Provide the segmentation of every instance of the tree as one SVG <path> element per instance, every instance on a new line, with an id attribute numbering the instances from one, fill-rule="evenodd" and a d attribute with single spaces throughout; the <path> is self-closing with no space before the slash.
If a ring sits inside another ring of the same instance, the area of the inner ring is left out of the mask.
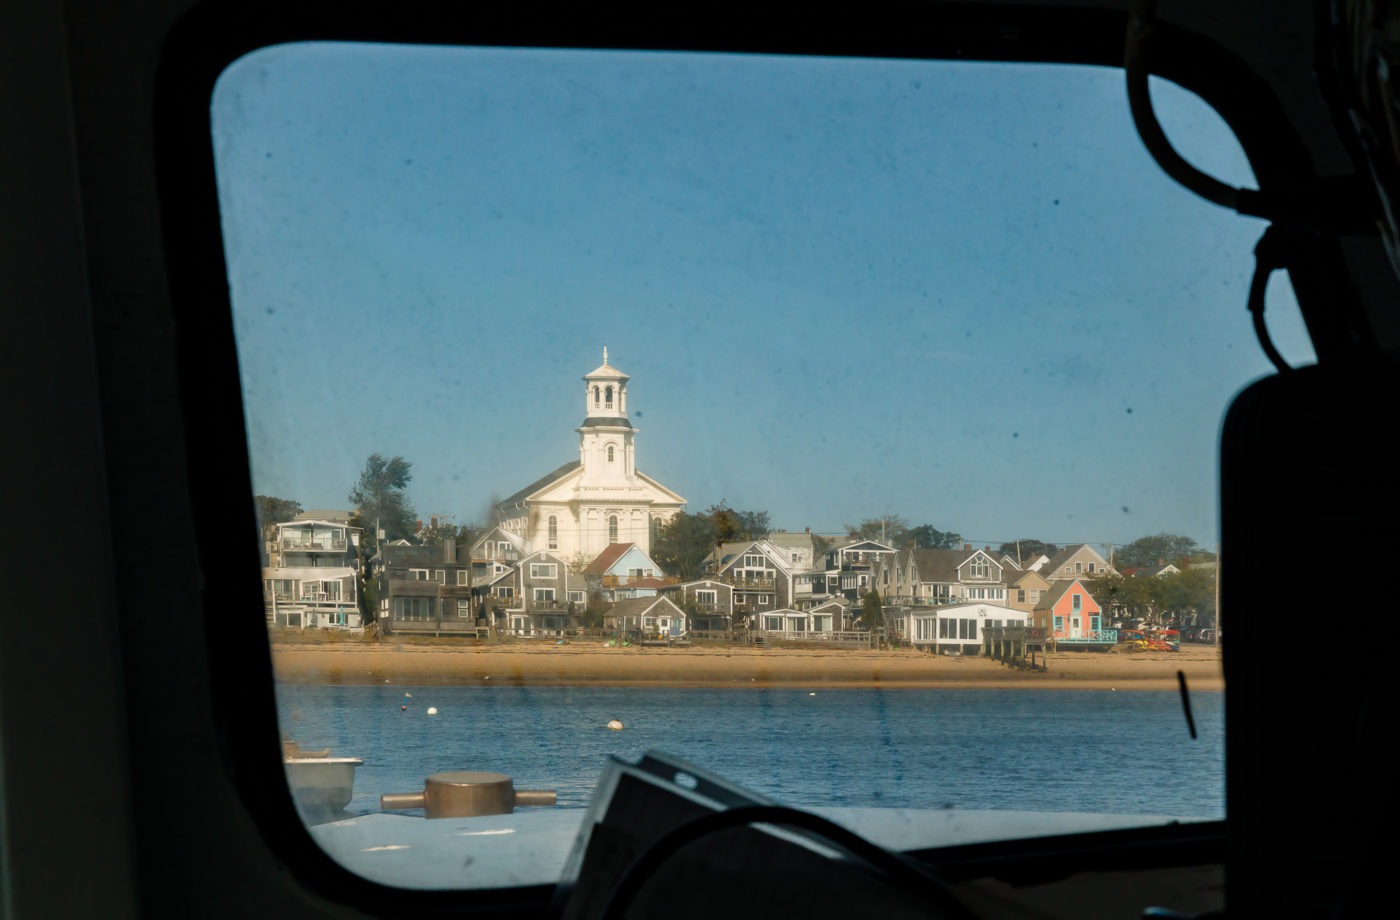
<path id="1" fill-rule="evenodd" d="M 687 580 L 698 577 L 704 571 L 705 561 L 716 546 L 716 529 L 713 519 L 707 514 L 691 514 L 680 511 L 659 529 L 652 548 L 652 556 L 665 572 Z"/>
<path id="2" fill-rule="evenodd" d="M 889 514 L 879 517 L 866 519 L 856 525 L 848 524 L 844 525 L 851 540 L 874 540 L 892 546 L 902 546 L 907 542 L 910 532 L 909 522 L 901 515 Z"/>
<path id="3" fill-rule="evenodd" d="M 290 521 L 303 511 L 301 504 L 295 501 L 271 496 L 257 495 L 255 499 L 256 512 L 260 529 L 275 524 Z"/>
<path id="4" fill-rule="evenodd" d="M 1193 539 L 1181 535 L 1165 534 L 1158 534 L 1137 539 L 1117 550 L 1112 561 L 1116 568 L 1132 568 L 1156 565 L 1160 562 L 1171 563 L 1179 563 L 1201 550 Z"/>
<path id="5" fill-rule="evenodd" d="M 463 554 L 480 533 L 480 526 L 473 524 L 458 526 L 439 518 L 436 523 L 429 526 L 418 532 L 418 538 L 423 545 L 443 545 L 445 541 L 452 540 L 457 546 L 459 559 L 466 558 Z"/>
<path id="6" fill-rule="evenodd" d="M 861 618 L 862 625 L 873 631 L 884 625 L 882 601 L 877 590 L 873 588 L 864 596 Z"/>
<path id="7" fill-rule="evenodd" d="M 407 497 L 406 488 L 412 478 L 411 463 L 400 456 L 387 459 L 378 452 L 368 457 L 359 479 L 349 493 L 348 499 L 357 509 L 359 516 L 367 530 L 366 548 L 376 547 L 378 543 L 376 528 L 382 529 L 389 540 L 407 537 L 413 534 L 415 529 L 415 512 Z"/>
<path id="8" fill-rule="evenodd" d="M 962 545 L 964 541 L 960 533 L 939 531 L 930 524 L 924 524 L 909 530 L 907 538 L 912 541 L 915 548 L 930 549 L 955 549 Z"/>
<path id="9" fill-rule="evenodd" d="M 1047 543 L 1033 539 L 1023 539 L 1002 544 L 998 549 L 999 555 L 1006 555 L 1029 563 L 1041 554 L 1051 558 L 1060 550 L 1055 544 Z"/>
<path id="10" fill-rule="evenodd" d="M 712 521 L 715 531 L 715 542 L 720 543 L 763 538 L 767 536 L 771 529 L 769 513 L 765 511 L 745 511 L 731 508 L 722 500 L 704 512 Z"/>

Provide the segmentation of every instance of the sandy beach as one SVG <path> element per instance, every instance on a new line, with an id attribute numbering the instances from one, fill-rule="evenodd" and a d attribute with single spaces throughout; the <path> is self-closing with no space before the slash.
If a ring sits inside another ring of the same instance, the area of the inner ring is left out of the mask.
<path id="1" fill-rule="evenodd" d="M 873 688 L 1030 688 L 1096 690 L 1177 690 L 1179 670 L 1186 675 L 1190 689 L 1206 691 L 1224 688 L 1218 648 L 1183 644 L 1181 652 L 1128 651 L 1051 653 L 1046 671 L 1018 670 L 978 656 L 946 657 L 913 650 L 872 651 L 868 650 L 702 646 L 664 648 L 636 647 L 614 648 L 596 640 L 564 644 L 521 642 L 480 643 L 455 639 L 315 640 L 307 638 L 273 641 L 273 661 L 277 679 L 284 682 L 358 684 L 391 682 L 419 684 L 471 684 L 492 682 L 539 686 L 643 686 L 748 688 L 778 686 Z"/>

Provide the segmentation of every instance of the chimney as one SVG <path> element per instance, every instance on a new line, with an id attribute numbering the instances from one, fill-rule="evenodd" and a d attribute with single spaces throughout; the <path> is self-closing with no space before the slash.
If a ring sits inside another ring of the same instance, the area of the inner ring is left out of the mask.
<path id="1" fill-rule="evenodd" d="M 965 543 L 963 546 L 963 552 L 970 552 L 972 548 L 970 543 Z"/>

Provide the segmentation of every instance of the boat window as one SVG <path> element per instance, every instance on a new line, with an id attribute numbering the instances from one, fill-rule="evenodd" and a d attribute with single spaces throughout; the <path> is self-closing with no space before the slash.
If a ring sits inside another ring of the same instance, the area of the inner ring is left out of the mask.
<path id="1" fill-rule="evenodd" d="M 322 520 L 352 536 L 292 551 L 265 537 L 263 581 L 289 779 L 315 840 L 358 874 L 405 888 L 499 887 L 556 879 L 606 758 L 663 750 L 791 806 L 819 809 L 892 846 L 925 846 L 1223 815 L 1223 717 L 1215 604 L 1218 428 L 1231 395 L 1270 370 L 1244 308 L 1257 224 L 1201 202 L 1160 174 L 1134 134 L 1118 70 L 1083 67 L 727 55 L 317 44 L 265 48 L 230 65 L 211 100 L 217 177 L 253 477 L 264 524 Z M 519 790 L 554 790 L 558 803 L 478 818 L 431 819 L 383 795 L 422 793 L 426 777 L 452 770 L 504 773 Z M 1212 175 L 1249 186 L 1251 173 L 1229 130 L 1202 101 L 1167 83 L 1153 84 L 1158 113 L 1177 148 Z M 1313 356 L 1285 279 L 1273 280 L 1267 320 L 1279 350 L 1297 365 Z M 869 815 L 951 810 L 967 818 L 957 835 L 891 839 Z M 561 584 L 533 590 L 520 561 L 544 550 Z M 1175 677 L 1190 674 L 1197 738 L 1189 734 Z"/>

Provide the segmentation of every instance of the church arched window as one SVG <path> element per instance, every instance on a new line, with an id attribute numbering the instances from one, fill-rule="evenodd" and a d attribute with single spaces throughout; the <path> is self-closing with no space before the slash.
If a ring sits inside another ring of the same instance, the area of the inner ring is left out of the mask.
<path id="1" fill-rule="evenodd" d="M 610 515 L 608 524 L 609 530 L 609 543 L 614 544 L 618 542 L 618 517 L 615 515 Z"/>
<path id="2" fill-rule="evenodd" d="M 613 408 L 613 388 L 609 386 L 606 387 L 604 392 L 605 398 L 605 408 Z"/>
<path id="3" fill-rule="evenodd" d="M 552 515 L 548 519 L 548 545 L 550 549 L 558 549 L 558 524 L 556 516 Z"/>
<path id="4" fill-rule="evenodd" d="M 600 401 L 600 389 L 596 384 L 593 388 L 594 405 L 596 409 L 599 405 Z"/>
<path id="5" fill-rule="evenodd" d="M 614 460 L 614 446 L 609 444 L 606 449 L 606 458 L 607 462 L 612 463 Z"/>

